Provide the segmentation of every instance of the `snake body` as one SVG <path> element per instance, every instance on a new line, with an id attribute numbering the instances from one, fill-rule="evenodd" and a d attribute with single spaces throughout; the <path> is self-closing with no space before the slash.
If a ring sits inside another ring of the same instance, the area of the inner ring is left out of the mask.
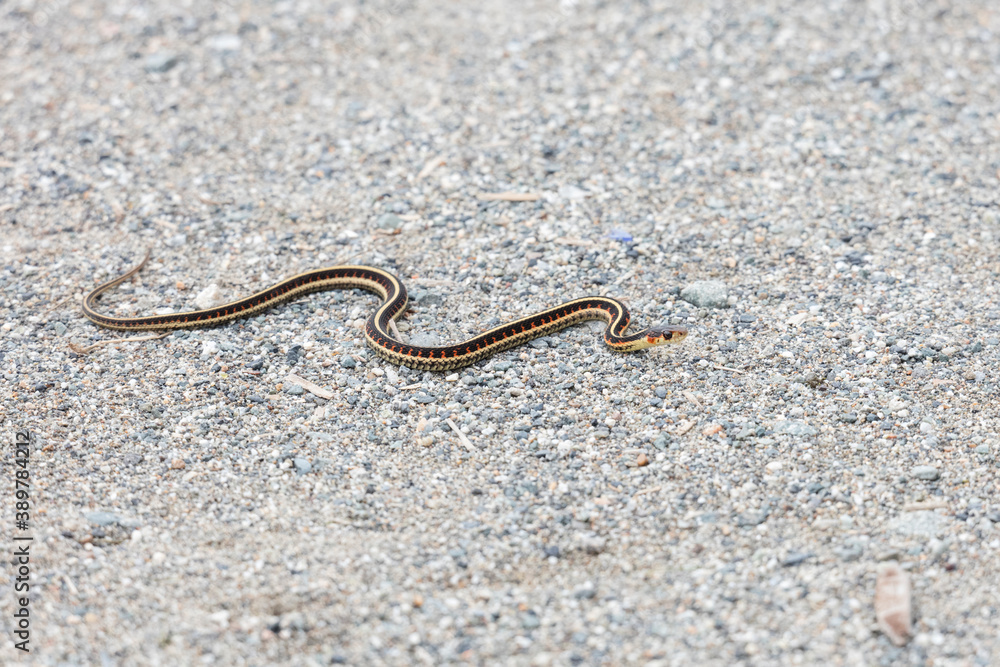
<path id="1" fill-rule="evenodd" d="M 94 306 L 101 295 L 138 273 L 149 258 L 148 251 L 142 262 L 124 274 L 95 288 L 83 300 L 83 309 L 86 317 L 101 327 L 123 330 L 155 330 L 186 329 L 215 326 L 258 314 L 279 304 L 315 292 L 337 289 L 361 289 L 378 295 L 384 302 L 368 319 L 365 325 L 365 340 L 379 356 L 393 363 L 421 370 L 444 371 L 459 368 L 586 320 L 602 320 L 608 324 L 603 336 L 604 343 L 614 351 L 631 352 L 662 344 L 680 342 L 688 334 L 684 328 L 669 326 L 655 326 L 626 336 L 631 317 L 625 305 L 614 298 L 595 296 L 579 298 L 494 328 L 458 344 L 438 347 L 415 346 L 400 341 L 389 332 L 390 322 L 400 317 L 406 309 L 407 291 L 402 282 L 390 272 L 370 266 L 336 266 L 313 270 L 290 277 L 264 290 L 233 302 L 207 309 L 168 314 L 121 318 L 99 314 Z"/>

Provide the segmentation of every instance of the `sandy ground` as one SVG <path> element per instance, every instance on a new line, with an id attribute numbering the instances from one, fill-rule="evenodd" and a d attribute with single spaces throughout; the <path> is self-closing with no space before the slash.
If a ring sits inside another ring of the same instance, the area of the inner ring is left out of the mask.
<path id="1" fill-rule="evenodd" d="M 4 443 L 2 548 L 9 557 L 0 598 L 0 662 L 41 664 L 993 665 L 1000 661 L 1000 441 L 998 427 L 1000 176 L 1000 10 L 991 1 L 763 2 L 748 10 L 724 2 L 380 3 L 153 3 L 40 1 L 0 2 L 0 419 Z M 689 327 L 682 345 L 623 356 L 602 347 L 599 326 L 581 325 L 452 374 L 422 373 L 387 364 L 365 348 L 361 325 L 378 300 L 358 292 L 321 293 L 231 326 L 73 351 L 117 336 L 85 320 L 78 303 L 88 289 L 130 267 L 149 248 L 153 257 L 139 277 L 103 299 L 102 308 L 117 315 L 174 311 L 244 295 L 298 271 L 339 263 L 367 263 L 396 272 L 410 287 L 413 304 L 400 329 L 414 343 L 444 344 L 572 297 L 607 293 L 628 302 L 637 327 L 657 322 Z M 905 573 L 913 601 L 896 619 L 912 629 L 895 644 L 875 620 L 876 575 L 894 563 Z M 28 655 L 15 647 L 21 608 L 30 611 Z M 518 201 L 482 197 L 504 191 L 530 195 Z M 19 431 L 32 432 L 30 449 L 15 448 Z"/>

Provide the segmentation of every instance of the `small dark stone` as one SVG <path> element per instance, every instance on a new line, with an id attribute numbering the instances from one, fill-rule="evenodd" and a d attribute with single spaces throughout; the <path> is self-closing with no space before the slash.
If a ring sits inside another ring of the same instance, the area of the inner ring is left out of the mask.
<path id="1" fill-rule="evenodd" d="M 128 453 L 123 456 L 122 461 L 124 465 L 130 466 L 134 466 L 142 462 L 144 459 L 143 455 L 134 453 Z"/>
<path id="2" fill-rule="evenodd" d="M 145 62 L 145 70 L 149 72 L 164 73 L 176 66 L 179 61 L 178 55 L 170 52 L 158 52 L 147 56 Z"/>
<path id="3" fill-rule="evenodd" d="M 808 559 L 814 557 L 814 554 L 810 553 L 794 552 L 790 552 L 782 562 L 782 567 L 791 567 L 799 565 Z"/>
<path id="4" fill-rule="evenodd" d="M 521 620 L 523 628 L 529 630 L 538 628 L 541 623 L 537 615 L 532 611 L 528 611 L 527 613 L 523 614 Z"/>
<path id="5" fill-rule="evenodd" d="M 736 521 L 738 526 L 743 527 L 749 527 L 759 525 L 767 520 L 769 513 L 765 508 L 760 510 L 748 510 L 738 515 Z"/>
<path id="6" fill-rule="evenodd" d="M 410 292 L 410 301 L 417 305 L 426 306 L 438 306 L 443 304 L 445 300 L 444 296 L 440 294 L 417 288 Z"/>
<path id="7" fill-rule="evenodd" d="M 815 372 L 808 372 L 804 378 L 803 383 L 812 388 L 815 389 L 823 384 L 824 380 L 823 376 Z"/>
<path id="8" fill-rule="evenodd" d="M 98 526 L 106 526 L 119 523 L 121 519 L 117 514 L 111 512 L 99 511 L 85 513 L 85 517 L 89 523 Z"/>

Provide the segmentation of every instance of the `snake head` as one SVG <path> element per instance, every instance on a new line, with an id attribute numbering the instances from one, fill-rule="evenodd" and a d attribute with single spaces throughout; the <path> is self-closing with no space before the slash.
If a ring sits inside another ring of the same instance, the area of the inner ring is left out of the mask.
<path id="1" fill-rule="evenodd" d="M 682 327 L 662 325 L 656 325 L 648 328 L 645 333 L 646 342 L 649 346 L 653 346 L 671 343 L 678 343 L 688 336 L 688 330 Z"/>

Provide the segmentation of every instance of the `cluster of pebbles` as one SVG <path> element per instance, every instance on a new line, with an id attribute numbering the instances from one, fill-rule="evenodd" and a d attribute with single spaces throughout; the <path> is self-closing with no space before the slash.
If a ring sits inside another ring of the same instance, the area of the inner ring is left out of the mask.
<path id="1" fill-rule="evenodd" d="M 991 665 L 1000 660 L 1000 504 L 998 239 L 1000 235 L 1000 17 L 989 2 L 761 3 L 745 12 L 725 3 L 349 4 L 306 2 L 191 7 L 43 0 L 0 9 L 0 315 L 0 418 L 5 436 L 33 430 L 32 664 L 770 664 Z M 445 344 L 578 295 L 607 294 L 627 301 L 636 326 L 679 323 L 692 331 L 684 344 L 623 356 L 602 347 L 599 324 L 580 325 L 453 373 L 420 372 L 388 364 L 365 347 L 362 326 L 379 301 L 361 292 L 322 293 L 224 327 L 90 347 L 118 336 L 84 320 L 78 301 L 91 287 L 131 267 L 149 247 L 153 257 L 140 276 L 102 298 L 104 311 L 118 315 L 178 311 L 239 297 L 291 274 L 325 265 L 364 262 L 393 271 L 409 285 L 412 305 L 399 330 L 414 344 Z M 905 582 L 891 628 L 874 609 L 878 573 L 884 589 Z M 0 596 L 3 660 L 15 660 L 7 594 Z"/>

